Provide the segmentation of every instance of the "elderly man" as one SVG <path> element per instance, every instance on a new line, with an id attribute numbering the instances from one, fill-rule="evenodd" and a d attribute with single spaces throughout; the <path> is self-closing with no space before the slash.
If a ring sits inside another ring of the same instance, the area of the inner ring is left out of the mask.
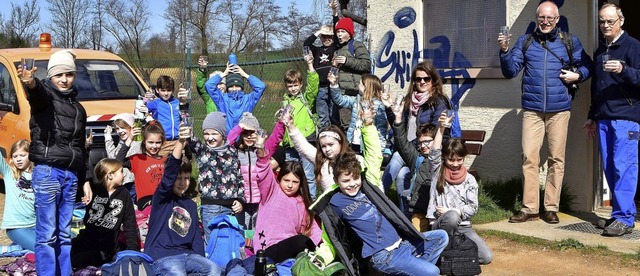
<path id="1" fill-rule="evenodd" d="M 542 218 L 549 223 L 559 223 L 556 213 L 559 209 L 559 203 L 564 171 L 565 150 L 572 98 L 570 87 L 588 78 L 591 61 L 578 38 L 560 30 L 556 25 L 560 16 L 557 5 L 550 1 L 539 4 L 536 12 L 537 28 L 532 34 L 520 36 L 513 48 L 510 48 L 509 37 L 499 34 L 498 40 L 502 73 L 507 78 L 514 78 L 524 69 L 522 88 L 523 128 L 522 137 L 524 182 L 522 207 L 519 213 L 511 217 L 509 221 L 515 223 L 537 220 L 539 216 L 539 165 L 540 151 L 546 134 L 548 146 L 548 170 L 545 189 L 544 204 L 546 212 Z"/>
<path id="2" fill-rule="evenodd" d="M 613 193 L 611 219 L 598 221 L 598 226 L 604 229 L 603 235 L 610 236 L 619 236 L 632 232 L 636 210 L 634 199 L 638 177 L 638 136 L 640 117 L 640 111 L 637 107 L 640 102 L 640 42 L 627 34 L 622 28 L 625 19 L 620 8 L 613 4 L 604 4 L 599 12 L 599 27 L 604 39 L 600 41 L 599 46 L 594 54 L 595 62 L 593 73 L 594 78 L 591 84 L 591 103 L 588 119 L 584 125 L 588 137 L 599 136 L 599 140 L 604 171 L 610 189 Z"/>

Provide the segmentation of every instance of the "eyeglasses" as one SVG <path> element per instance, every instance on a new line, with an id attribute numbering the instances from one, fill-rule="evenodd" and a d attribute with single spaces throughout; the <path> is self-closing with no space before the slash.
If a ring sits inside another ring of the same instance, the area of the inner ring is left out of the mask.
<path id="1" fill-rule="evenodd" d="M 431 145 L 433 141 L 434 140 L 425 140 L 423 141 L 419 141 L 419 147 L 427 147 Z"/>
<path id="2" fill-rule="evenodd" d="M 539 22 L 544 22 L 545 20 L 549 22 L 552 22 L 556 20 L 559 16 L 552 17 L 546 16 L 538 16 L 537 19 Z"/>
<path id="3" fill-rule="evenodd" d="M 600 20 L 598 21 L 599 25 L 604 26 L 602 25 L 608 24 L 609 26 L 613 26 L 620 18 L 619 16 L 616 20 Z"/>
<path id="4" fill-rule="evenodd" d="M 432 78 L 429 76 L 425 77 L 416 77 L 415 76 L 414 81 L 419 83 L 423 81 L 428 83 L 429 82 L 430 82 Z"/>

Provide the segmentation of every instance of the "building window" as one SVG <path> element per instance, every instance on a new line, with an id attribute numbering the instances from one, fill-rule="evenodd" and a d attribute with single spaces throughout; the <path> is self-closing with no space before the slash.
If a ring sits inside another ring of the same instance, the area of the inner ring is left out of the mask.
<path id="1" fill-rule="evenodd" d="M 499 66 L 497 35 L 501 26 L 505 25 L 506 19 L 506 0 L 487 0 L 483 1 L 463 0 L 425 0 L 424 5 L 424 30 L 425 38 L 426 58 L 432 60 L 435 66 L 439 68 L 497 67 Z"/>

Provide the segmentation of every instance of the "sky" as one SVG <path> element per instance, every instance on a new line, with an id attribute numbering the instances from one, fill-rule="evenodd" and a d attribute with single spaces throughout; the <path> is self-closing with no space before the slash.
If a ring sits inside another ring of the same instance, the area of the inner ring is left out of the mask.
<path id="1" fill-rule="evenodd" d="M 148 4 L 153 20 L 161 20 L 156 24 L 150 24 L 152 33 L 159 33 L 165 30 L 165 20 L 163 16 L 167 5 L 167 0 L 148 0 Z M 284 12 L 291 2 L 296 2 L 299 10 L 308 13 L 312 11 L 312 7 L 311 0 L 275 0 L 275 3 L 281 7 Z M 11 10 L 11 5 L 8 3 L 13 3 L 21 6 L 24 0 L 0 0 L 0 12 L 5 20 L 8 18 Z M 47 11 L 48 3 L 44 0 L 38 0 L 40 8 L 40 17 L 41 15 L 40 23 L 43 28 L 46 22 L 50 22 L 50 16 L 48 10 Z"/>

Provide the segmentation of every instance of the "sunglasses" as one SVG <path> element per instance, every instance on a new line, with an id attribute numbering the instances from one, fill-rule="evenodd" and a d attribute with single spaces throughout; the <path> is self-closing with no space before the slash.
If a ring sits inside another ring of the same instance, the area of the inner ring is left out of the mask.
<path id="1" fill-rule="evenodd" d="M 432 78 L 428 76 L 426 77 L 416 77 L 415 76 L 414 81 L 419 83 L 423 81 L 427 83 L 431 81 Z"/>

